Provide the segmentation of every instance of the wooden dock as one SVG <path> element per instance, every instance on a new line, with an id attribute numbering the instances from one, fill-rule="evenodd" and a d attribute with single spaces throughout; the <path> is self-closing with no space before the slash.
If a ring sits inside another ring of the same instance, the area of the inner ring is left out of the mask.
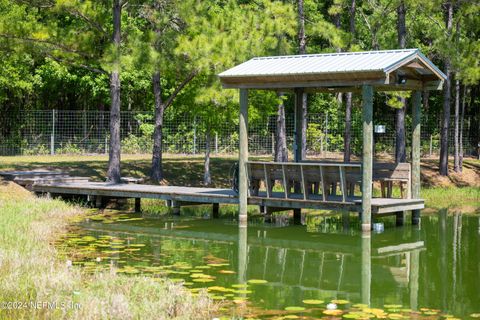
<path id="1" fill-rule="evenodd" d="M 213 208 L 213 217 L 218 217 L 220 204 L 239 204 L 239 197 L 237 192 L 231 189 L 223 188 L 168 186 L 149 185 L 136 183 L 139 179 L 131 178 L 126 179 L 127 183 L 117 184 L 106 182 L 90 182 L 86 177 L 73 177 L 58 171 L 11 171 L 9 172 L 0 172 L 0 177 L 17 183 L 38 194 L 48 194 L 54 196 L 78 196 L 83 197 L 101 207 L 105 204 L 105 200 L 114 199 L 135 199 L 135 211 L 141 211 L 141 199 L 154 199 L 165 200 L 175 214 L 180 214 L 180 206 L 212 204 Z M 269 188 L 270 175 L 263 180 L 267 181 L 266 188 L 256 188 L 255 192 L 250 192 L 247 199 L 249 205 L 257 205 L 263 208 L 262 212 L 267 214 L 277 211 L 308 209 L 329 210 L 347 212 L 362 212 L 362 197 L 354 194 L 345 192 L 346 187 L 341 187 L 342 194 L 316 193 L 304 192 L 311 187 L 304 186 L 300 191 L 287 192 L 287 188 L 280 192 L 274 191 L 273 187 Z M 396 215 L 398 224 L 403 224 L 403 212 L 411 210 L 420 210 L 424 208 L 424 199 L 410 199 L 388 198 L 371 198 L 371 212 L 376 216 Z M 340 169 L 340 176 L 349 177 L 348 172 L 344 175 Z M 322 182 L 320 189 L 325 189 Z"/>
<path id="2" fill-rule="evenodd" d="M 158 199 L 172 202 L 176 206 L 200 204 L 238 204 L 238 194 L 230 189 L 191 187 L 165 186 L 134 184 L 115 184 L 104 182 L 80 182 L 62 183 L 52 182 L 44 183 L 40 182 L 33 185 L 33 191 L 39 193 L 49 193 L 55 195 L 81 195 L 91 197 L 150 199 Z M 269 198 L 260 193 L 256 196 L 248 196 L 248 204 L 274 208 L 278 211 L 293 209 L 319 209 L 360 212 L 362 208 L 361 203 L 361 197 L 349 197 L 344 202 L 341 196 L 330 196 L 326 202 L 321 196 L 311 197 L 305 201 L 302 194 L 291 194 L 288 199 L 283 198 L 282 194 L 271 194 Z M 371 202 L 372 212 L 378 215 L 385 215 L 407 210 L 416 210 L 424 208 L 424 199 L 373 198 Z"/>

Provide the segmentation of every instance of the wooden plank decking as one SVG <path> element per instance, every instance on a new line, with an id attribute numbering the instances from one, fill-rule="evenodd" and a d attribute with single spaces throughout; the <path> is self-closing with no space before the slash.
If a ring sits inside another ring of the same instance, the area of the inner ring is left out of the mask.
<path id="1" fill-rule="evenodd" d="M 47 183 L 37 183 L 33 185 L 33 191 L 41 193 L 62 194 L 72 194 L 77 195 L 126 198 L 146 198 L 193 203 L 220 204 L 238 204 L 238 194 L 232 189 L 167 186 L 132 184 L 115 184 L 103 182 L 83 182 L 61 183 L 49 182 Z M 248 203 L 252 205 L 290 209 L 300 208 L 357 211 L 361 211 L 361 197 L 348 197 L 344 200 L 341 196 L 329 196 L 328 201 L 324 201 L 321 196 L 311 196 L 306 201 L 301 194 L 291 194 L 289 198 L 285 199 L 282 193 L 273 193 L 268 197 L 259 192 L 258 196 L 248 196 Z M 424 209 L 424 199 L 417 199 L 372 198 L 372 212 L 379 215 L 408 210 Z"/>
<path id="2" fill-rule="evenodd" d="M 37 184 L 33 185 L 33 191 L 38 192 L 48 192 L 54 194 L 69 194 L 110 197 L 129 198 L 145 198 L 178 201 L 200 203 L 219 203 L 234 204 L 238 203 L 238 198 L 237 193 L 230 189 L 207 188 L 172 186 L 143 185 L 141 184 L 116 184 L 104 182 L 90 182 L 86 183 L 59 183 Z"/>

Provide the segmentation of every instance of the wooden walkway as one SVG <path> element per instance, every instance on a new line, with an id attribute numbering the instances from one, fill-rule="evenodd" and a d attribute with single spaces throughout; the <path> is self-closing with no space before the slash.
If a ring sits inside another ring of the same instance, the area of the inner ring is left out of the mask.
<path id="1" fill-rule="evenodd" d="M 61 194 L 68 194 L 92 196 L 99 196 L 115 198 L 143 198 L 178 201 L 197 203 L 217 203 L 234 204 L 238 203 L 237 193 L 230 189 L 205 188 L 172 186 L 145 185 L 141 184 L 116 184 L 105 182 L 89 182 L 87 183 L 52 183 L 44 184 L 40 183 L 33 186 L 33 191 L 42 193 Z"/>
<path id="2" fill-rule="evenodd" d="M 140 210 L 140 199 L 144 198 L 165 200 L 179 212 L 180 206 L 202 204 L 212 204 L 214 208 L 214 216 L 218 214 L 218 204 L 239 204 L 238 194 L 231 189 L 194 187 L 168 186 L 149 185 L 132 183 L 115 184 L 106 182 L 89 182 L 87 178 L 70 176 L 62 172 L 54 171 L 11 171 L 9 172 L 0 172 L 0 177 L 17 182 L 35 192 L 41 194 L 84 196 L 91 200 L 95 200 L 98 206 L 102 199 L 115 198 L 131 198 L 136 199 L 136 210 Z M 285 197 L 285 192 L 275 192 L 267 191 L 259 191 L 248 197 L 248 204 L 256 205 L 278 211 L 293 209 L 316 209 L 362 212 L 362 200 L 360 196 L 328 195 L 309 194 L 307 199 L 304 193 L 289 193 L 288 198 Z M 424 208 L 424 199 L 372 198 L 371 203 L 372 213 L 377 216 L 390 215 L 409 210 L 419 210 Z"/>
<path id="3" fill-rule="evenodd" d="M 33 185 L 33 191 L 40 193 L 80 195 L 113 198 L 133 198 L 137 199 L 146 198 L 180 202 L 179 205 L 198 204 L 238 204 L 238 196 L 236 192 L 230 189 L 189 187 L 148 185 L 136 184 L 117 184 L 97 182 L 80 182 L 62 183 L 52 182 L 44 183 L 40 182 Z M 301 194 L 291 194 L 287 200 L 279 194 L 277 198 L 274 194 L 267 198 L 260 193 L 258 196 L 252 196 L 247 199 L 249 204 L 288 210 L 289 209 L 319 209 L 361 212 L 361 197 L 351 197 L 344 201 L 338 196 L 330 196 L 327 203 L 319 196 L 305 200 Z M 371 204 L 373 213 L 380 215 L 394 213 L 399 211 L 424 209 L 424 199 L 416 199 L 373 198 Z"/>

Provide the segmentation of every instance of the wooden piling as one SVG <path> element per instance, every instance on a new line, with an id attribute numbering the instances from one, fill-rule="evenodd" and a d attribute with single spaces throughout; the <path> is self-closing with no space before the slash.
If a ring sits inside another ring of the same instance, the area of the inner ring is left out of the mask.
<path id="1" fill-rule="evenodd" d="M 135 198 L 135 211 L 136 213 L 140 213 L 141 211 L 141 198 Z"/>
<path id="2" fill-rule="evenodd" d="M 297 208 L 299 209 L 294 209 L 293 212 L 293 223 L 296 225 L 300 225 L 301 223 L 301 209 Z"/>
<path id="3" fill-rule="evenodd" d="M 414 91 L 412 102 L 413 100 L 412 112 L 413 110 L 412 121 L 412 126 L 413 130 L 412 135 L 412 157 L 411 184 L 412 198 L 416 199 L 420 198 L 420 156 L 421 122 L 421 111 L 422 95 L 421 91 Z M 412 210 L 412 224 L 415 225 L 419 224 L 420 220 L 420 210 Z"/>
<path id="4" fill-rule="evenodd" d="M 213 203 L 212 206 L 212 217 L 215 219 L 219 218 L 219 203 Z"/>
<path id="5" fill-rule="evenodd" d="M 373 125 L 372 121 L 373 113 L 373 88 L 369 85 L 364 85 L 362 88 L 362 94 L 363 136 L 362 168 L 362 232 L 371 232 L 371 209 L 372 187 L 373 146 Z"/>
<path id="6" fill-rule="evenodd" d="M 248 161 L 248 89 L 240 89 L 240 105 L 239 128 L 239 226 L 244 228 L 247 224 L 247 214 L 248 206 L 247 208 L 248 189 L 247 170 L 246 166 Z"/>

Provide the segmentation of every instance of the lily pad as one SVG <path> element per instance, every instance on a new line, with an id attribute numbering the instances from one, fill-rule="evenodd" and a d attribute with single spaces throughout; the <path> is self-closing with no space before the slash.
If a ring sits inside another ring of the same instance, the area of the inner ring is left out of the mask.
<path id="1" fill-rule="evenodd" d="M 303 311 L 307 308 L 299 306 L 298 306 L 288 306 L 290 307 L 286 307 L 285 310 L 288 311 Z"/>
<path id="2" fill-rule="evenodd" d="M 210 264 L 206 264 L 211 267 L 216 267 L 229 266 L 229 264 L 227 263 L 208 263 Z"/>
<path id="3" fill-rule="evenodd" d="M 235 290 L 234 292 L 238 294 L 249 294 L 253 292 L 250 290 L 241 289 L 239 290 Z"/>
<path id="4" fill-rule="evenodd" d="M 324 303 L 324 301 L 323 300 L 311 299 L 307 299 L 302 301 L 304 304 L 311 305 L 318 305 Z"/>
<path id="5" fill-rule="evenodd" d="M 215 279 L 207 278 L 196 278 L 191 281 L 195 282 L 204 283 L 210 282 L 213 282 L 214 280 Z"/>
<path id="6" fill-rule="evenodd" d="M 249 281 L 248 279 L 248 283 L 253 284 L 264 284 L 269 282 L 267 280 L 259 279 L 250 279 Z"/>
<path id="7" fill-rule="evenodd" d="M 324 309 L 323 314 L 328 315 L 335 316 L 339 316 L 343 314 L 343 311 L 341 310 L 336 309 L 334 310 L 325 310 Z"/>
<path id="8" fill-rule="evenodd" d="M 388 304 L 384 305 L 384 308 L 391 309 L 398 309 L 402 307 L 402 305 L 398 304 Z M 429 310 L 428 308 L 427 310 Z"/>
<path id="9" fill-rule="evenodd" d="M 237 272 L 230 270 L 219 270 L 218 273 L 225 274 L 234 274 Z"/>
<path id="10" fill-rule="evenodd" d="M 347 300 L 341 299 L 335 299 L 330 302 L 338 305 L 339 305 L 351 303 Z"/>

